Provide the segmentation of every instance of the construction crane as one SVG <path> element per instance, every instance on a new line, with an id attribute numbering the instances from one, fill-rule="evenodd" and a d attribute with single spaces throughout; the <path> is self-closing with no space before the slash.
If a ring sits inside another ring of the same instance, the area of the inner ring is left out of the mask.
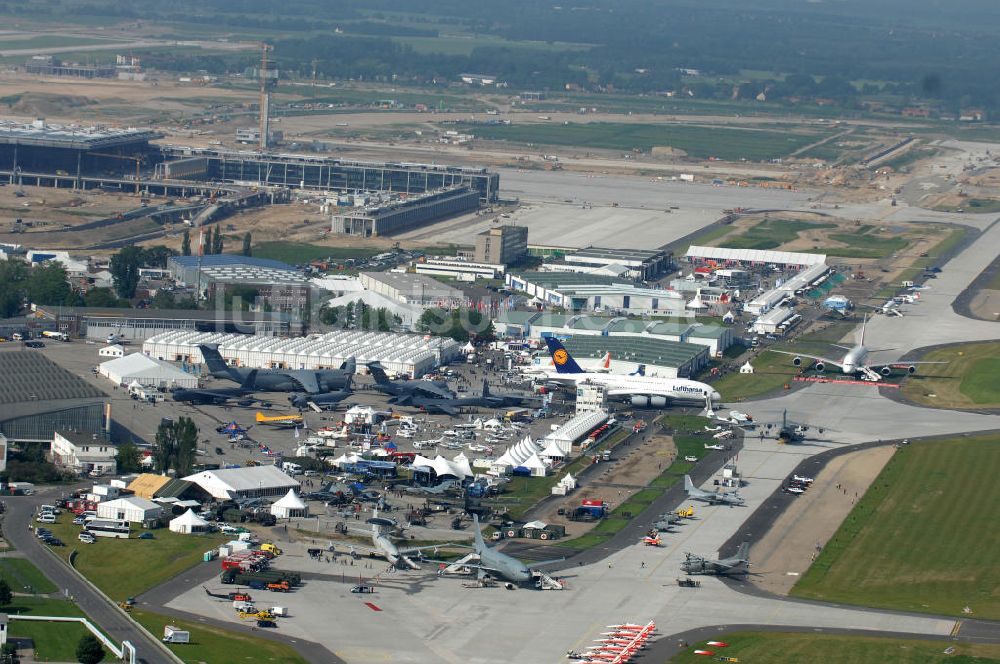
<path id="1" fill-rule="evenodd" d="M 140 156 L 105 153 L 90 152 L 89 154 L 93 156 L 98 156 L 124 160 L 135 161 L 135 192 L 138 196 L 140 193 L 140 168 L 141 164 L 144 160 L 144 158 Z"/>

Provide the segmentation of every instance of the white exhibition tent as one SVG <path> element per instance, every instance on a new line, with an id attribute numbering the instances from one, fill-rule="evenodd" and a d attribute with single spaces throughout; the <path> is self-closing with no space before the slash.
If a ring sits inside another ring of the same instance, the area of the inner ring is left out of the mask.
<path id="1" fill-rule="evenodd" d="M 97 507 L 97 517 L 102 519 L 121 520 L 140 523 L 149 520 L 155 519 L 162 515 L 163 511 L 162 506 L 154 502 L 135 496 L 129 496 L 99 503 Z"/>
<path id="2" fill-rule="evenodd" d="M 567 453 L 562 448 L 558 441 L 550 439 L 545 449 L 539 453 L 539 456 L 552 460 L 553 459 L 561 459 L 566 457 Z"/>
<path id="3" fill-rule="evenodd" d="M 115 383 L 121 385 L 135 383 L 145 386 L 171 388 L 169 387 L 198 388 L 198 377 L 184 372 L 167 362 L 149 357 L 141 353 L 134 353 L 129 355 L 106 361 L 99 365 L 99 373 Z"/>
<path id="4" fill-rule="evenodd" d="M 450 476 L 460 479 L 474 476 L 467 458 L 455 461 L 450 461 L 439 454 L 433 460 L 418 454 L 412 464 L 413 469 L 422 468 L 428 468 L 433 469 L 437 477 Z"/>
<path id="5" fill-rule="evenodd" d="M 356 463 L 363 458 L 361 455 L 354 452 L 349 453 L 351 454 L 343 454 L 332 461 L 328 461 L 329 464 L 339 469 L 348 464 Z"/>
<path id="6" fill-rule="evenodd" d="M 125 350 L 123 346 L 119 344 L 113 344 L 102 348 L 98 351 L 99 357 L 112 358 L 119 358 L 124 356 Z"/>
<path id="7" fill-rule="evenodd" d="M 282 518 L 303 517 L 308 516 L 308 507 L 295 492 L 294 489 L 289 489 L 288 493 L 282 498 L 271 505 L 270 513 L 278 518 Z"/>
<path id="8" fill-rule="evenodd" d="M 210 523 L 197 515 L 192 509 L 188 509 L 185 513 L 171 520 L 168 527 L 170 531 L 182 534 L 191 534 L 199 532 L 208 532 L 211 528 Z"/>
<path id="9" fill-rule="evenodd" d="M 548 468 L 545 463 L 541 460 L 537 454 L 531 454 L 533 455 L 518 466 L 520 467 L 527 468 L 530 472 L 531 476 L 536 477 L 544 477 L 547 473 Z"/>

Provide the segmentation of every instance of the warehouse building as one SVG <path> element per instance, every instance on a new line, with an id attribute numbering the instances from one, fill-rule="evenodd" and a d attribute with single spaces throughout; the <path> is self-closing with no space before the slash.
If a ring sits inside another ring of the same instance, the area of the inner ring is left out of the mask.
<path id="1" fill-rule="evenodd" d="M 0 353 L 0 375 L 4 376 L 0 384 L 0 433 L 12 442 L 37 442 L 50 443 L 57 431 L 75 431 L 82 435 L 105 435 L 107 424 L 105 403 L 107 399 L 105 394 L 82 379 L 61 368 L 38 351 L 3 349 Z"/>
<path id="2" fill-rule="evenodd" d="M 280 283 L 285 284 L 308 284 L 308 278 L 294 267 L 280 261 L 229 254 L 218 254 L 203 256 L 173 256 L 167 259 L 167 268 L 172 278 L 179 283 L 190 286 L 201 284 L 203 289 L 214 283 L 227 283 L 256 285 Z"/>
<path id="3" fill-rule="evenodd" d="M 767 312 L 758 317 L 752 324 L 753 331 L 758 334 L 776 334 L 782 326 L 796 315 L 793 309 L 782 307 L 778 307 Z"/>
<path id="4" fill-rule="evenodd" d="M 474 256 L 476 261 L 481 263 L 507 265 L 520 261 L 528 252 L 528 227 L 505 224 L 492 227 L 478 234 L 476 238 Z"/>
<path id="5" fill-rule="evenodd" d="M 394 272 L 361 272 L 359 278 L 364 288 L 400 303 L 425 307 L 452 308 L 462 306 L 467 300 L 462 291 L 427 276 L 418 274 Z"/>
<path id="6" fill-rule="evenodd" d="M 539 302 L 573 311 L 604 311 L 623 314 L 658 315 L 676 316 L 683 314 L 687 303 L 682 295 L 673 291 L 637 287 L 635 283 L 625 279 L 588 274 L 540 272 L 529 272 L 520 274 L 506 274 L 505 281 L 510 288 L 528 293 Z"/>
<path id="7" fill-rule="evenodd" d="M 617 265 L 627 268 L 624 275 L 632 279 L 645 281 L 654 279 L 674 269 L 673 253 L 660 249 L 653 250 L 633 249 L 618 249 L 590 247 L 564 255 L 564 261 L 569 264 L 595 268 Z"/>
<path id="8" fill-rule="evenodd" d="M 480 202 L 480 194 L 466 185 L 407 197 L 343 213 L 334 213 L 331 218 L 331 233 L 353 235 L 366 237 L 389 236 L 433 223 L 442 219 L 467 213 L 478 209 Z"/>
<path id="9" fill-rule="evenodd" d="M 260 335 L 294 335 L 302 333 L 303 324 L 288 314 L 279 312 L 248 312 L 205 310 L 132 309 L 123 308 L 37 306 L 35 312 L 39 319 L 50 321 L 53 328 L 67 333 L 72 337 L 85 337 L 90 340 L 105 341 L 112 333 L 127 341 L 142 341 L 164 332 L 181 330 L 209 332 L 227 332 Z"/>
<path id="10" fill-rule="evenodd" d="M 434 276 L 444 276 L 463 281 L 473 281 L 477 279 L 491 279 L 502 278 L 505 272 L 505 266 L 501 264 L 496 264 L 468 261 L 457 258 L 448 258 L 436 259 L 430 258 L 422 261 L 413 263 L 413 268 L 416 274 L 422 274 Z"/>
<path id="11" fill-rule="evenodd" d="M 170 332 L 151 338 L 144 343 L 143 352 L 151 357 L 172 362 L 202 363 L 203 359 L 197 347 L 201 344 L 218 344 L 220 354 L 233 366 L 256 368 L 315 369 L 336 369 L 350 357 L 354 357 L 360 370 L 364 370 L 364 363 L 378 361 L 389 371 L 417 376 L 425 374 L 460 356 L 460 344 L 450 339 L 437 337 L 429 338 L 419 334 L 403 334 L 341 330 L 330 333 L 283 339 L 271 337 L 189 332 Z"/>

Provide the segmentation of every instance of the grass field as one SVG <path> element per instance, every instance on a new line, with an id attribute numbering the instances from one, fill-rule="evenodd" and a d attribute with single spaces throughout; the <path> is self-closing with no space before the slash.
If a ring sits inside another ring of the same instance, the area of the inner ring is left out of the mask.
<path id="1" fill-rule="evenodd" d="M 751 374 L 729 373 L 716 380 L 711 381 L 714 387 L 719 391 L 726 402 L 743 400 L 761 395 L 780 388 L 785 384 L 790 382 L 798 372 L 798 368 L 792 365 L 791 360 L 789 356 L 765 350 L 750 360 L 755 372 Z"/>
<path id="2" fill-rule="evenodd" d="M 65 47 L 87 46 L 101 44 L 107 44 L 112 48 L 116 42 L 104 39 L 97 39 L 64 35 L 42 35 L 24 38 L 18 35 L 8 37 L 0 37 L 0 50 L 43 49 Z"/>
<path id="3" fill-rule="evenodd" d="M 883 258 L 901 250 L 909 244 L 909 239 L 902 237 L 887 237 L 873 233 L 874 229 L 870 227 L 862 227 L 861 232 L 833 234 L 829 235 L 829 239 L 847 245 L 846 247 L 834 246 L 824 246 L 821 252 L 834 256 L 850 258 Z"/>
<path id="4" fill-rule="evenodd" d="M 948 662 L 954 664 L 990 663 L 1000 661 L 1000 646 L 873 637 L 828 635 L 788 632 L 739 632 L 717 636 L 713 639 L 729 644 L 724 648 L 711 647 L 702 642 L 692 644 L 689 650 L 672 658 L 670 664 L 687 664 L 715 659 L 692 654 L 694 649 L 713 650 L 717 656 L 733 657 L 736 661 L 748 663 L 793 664 L 814 664 L 819 661 L 840 664 L 933 664 Z M 956 649 L 954 654 L 946 655 L 943 651 L 950 646 Z"/>
<path id="5" fill-rule="evenodd" d="M 476 34 L 478 35 L 440 35 L 436 37 L 393 36 L 392 41 L 411 46 L 416 53 L 426 54 L 431 53 L 449 55 L 469 55 L 475 48 L 492 47 L 500 47 L 516 50 L 523 50 L 540 53 L 564 51 L 577 51 L 590 49 L 590 45 L 559 42 L 508 40 L 497 36 Z"/>
<path id="6" fill-rule="evenodd" d="M 139 594 L 164 582 L 201 562 L 202 554 L 226 541 L 228 537 L 220 534 L 210 535 L 182 535 L 163 529 L 154 530 L 154 540 L 98 538 L 95 544 L 82 544 L 77 540 L 81 528 L 71 523 L 71 515 L 61 514 L 57 524 L 47 526 L 68 546 L 55 548 L 55 553 L 67 559 L 71 551 L 77 550 L 74 567 L 115 601 L 119 601 Z M 128 570 L 129 574 L 122 574 L 122 569 Z"/>
<path id="7" fill-rule="evenodd" d="M 800 231 L 837 227 L 833 224 L 821 223 L 813 223 L 797 220 L 765 219 L 741 234 L 727 239 L 725 243 L 726 247 L 741 249 L 756 249 L 761 250 L 774 249 L 785 243 L 796 240 Z"/>
<path id="8" fill-rule="evenodd" d="M 349 248 L 341 247 L 329 247 L 304 243 L 290 242 L 267 242 L 253 246 L 253 256 L 255 257 L 281 261 L 292 265 L 305 263 L 313 260 L 331 258 L 335 259 L 358 258 L 367 258 L 383 252 L 379 249 L 368 247 Z"/>
<path id="9" fill-rule="evenodd" d="M 242 662 L 253 663 L 266 662 L 274 664 L 305 664 L 306 660 L 300 656 L 288 645 L 250 636 L 244 634 L 147 611 L 133 610 L 131 616 L 156 638 L 162 637 L 164 625 L 173 625 L 190 632 L 192 640 L 187 644 L 167 645 L 182 661 L 197 664 L 204 662 L 213 663 L 218 662 L 235 663 Z"/>
<path id="10" fill-rule="evenodd" d="M 48 661 L 65 662 L 76 661 L 75 650 L 78 641 L 88 631 L 79 623 L 62 623 L 32 622 L 12 620 L 9 627 L 10 636 L 31 638 L 35 645 L 35 659 L 39 661 Z M 45 615 L 56 616 L 84 616 L 83 612 L 70 601 L 36 597 L 18 597 L 14 598 L 12 605 L 4 608 L 4 612 L 11 614 Z"/>
<path id="11" fill-rule="evenodd" d="M 48 594 L 58 590 L 54 584 L 37 569 L 27 558 L 0 558 L 0 577 L 6 580 L 14 592 L 29 592 L 26 588 L 31 587 L 35 593 Z"/>
<path id="12" fill-rule="evenodd" d="M 727 160 L 745 159 L 755 161 L 782 157 L 797 149 L 823 138 L 823 133 L 793 133 L 780 131 L 721 127 L 611 123 L 589 123 L 585 124 L 547 124 L 475 125 L 468 128 L 477 138 L 546 145 L 559 145 L 620 150 L 640 149 L 647 151 L 656 146 L 669 146 L 683 151 L 695 158 L 715 157 Z"/>
<path id="13" fill-rule="evenodd" d="M 945 408 L 967 408 L 1000 407 L 1000 342 L 983 342 L 935 349 L 925 354 L 920 360 L 944 362 L 948 364 L 920 366 L 917 373 L 905 381 L 902 390 L 905 397 L 923 405 Z"/>
<path id="14" fill-rule="evenodd" d="M 965 607 L 970 607 L 972 618 L 1000 619 L 1000 563 L 993 534 L 1000 499 L 1000 483 L 993 481 L 1000 470 L 1000 436 L 994 435 L 924 442 L 904 447 L 894 455 L 859 503 L 855 507 L 793 590 L 794 596 L 899 610 L 961 616 Z"/>

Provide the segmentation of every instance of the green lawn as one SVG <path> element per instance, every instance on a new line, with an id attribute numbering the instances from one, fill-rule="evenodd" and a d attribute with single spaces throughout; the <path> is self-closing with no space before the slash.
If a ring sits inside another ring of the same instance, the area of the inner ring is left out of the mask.
<path id="1" fill-rule="evenodd" d="M 465 127 L 479 139 L 502 140 L 520 143 L 628 150 L 636 148 L 647 151 L 654 147 L 668 146 L 682 150 L 692 157 L 758 161 L 786 156 L 791 152 L 825 137 L 820 133 L 795 133 L 783 131 L 670 124 L 666 125 L 614 123 L 582 123 L 578 124 L 539 124 L 477 125 Z"/>
<path id="2" fill-rule="evenodd" d="M 225 535 L 183 535 L 171 532 L 165 528 L 153 531 L 156 538 L 151 540 L 103 538 L 99 537 L 95 544 L 83 544 L 78 541 L 79 527 L 71 523 L 72 515 L 61 514 L 57 524 L 48 526 L 68 546 L 55 548 L 57 555 L 68 558 L 71 551 L 78 551 L 73 565 L 86 577 L 110 597 L 118 601 L 137 595 L 164 582 L 201 562 L 203 553 L 216 547 L 228 539 Z M 121 570 L 129 570 L 126 575 Z"/>
<path id="3" fill-rule="evenodd" d="M 32 639 L 35 648 L 34 657 L 36 661 L 71 662 L 77 661 L 75 653 L 78 642 L 84 635 L 91 633 L 81 623 L 43 622 L 14 621 L 10 622 L 10 636 Z M 105 649 L 108 657 L 112 655 Z"/>
<path id="4" fill-rule="evenodd" d="M 887 237 L 874 233 L 872 229 L 868 229 L 864 232 L 831 234 L 830 239 L 847 245 L 846 247 L 832 246 L 825 246 L 820 250 L 828 255 L 851 258 L 881 258 L 889 256 L 903 249 L 909 244 L 909 239 L 902 237 Z"/>
<path id="5" fill-rule="evenodd" d="M 1000 381 L 996 380 L 1000 374 L 1000 342 L 969 343 L 931 350 L 922 357 L 921 361 L 940 362 L 945 364 L 920 365 L 916 374 L 905 381 L 902 390 L 905 397 L 923 405 L 945 408 L 967 408 L 1000 407 Z"/>
<path id="6" fill-rule="evenodd" d="M 994 435 L 914 443 L 899 450 L 825 547 L 819 557 L 793 589 L 793 596 L 900 610 L 962 616 L 964 607 L 971 608 L 971 618 L 1000 619 L 1000 563 L 993 534 L 1000 499 L 1000 484 L 994 480 L 1000 469 L 1000 436 Z"/>
<path id="7" fill-rule="evenodd" d="M 8 38 L 0 36 L 0 50 L 41 49 L 68 47 L 87 46 L 99 44 L 107 44 L 112 48 L 116 42 L 110 40 L 62 35 L 43 35 L 27 37 L 16 35 Z"/>
<path id="8" fill-rule="evenodd" d="M 948 641 L 929 641 L 875 637 L 847 636 L 785 632 L 738 632 L 721 635 L 712 639 L 729 644 L 723 648 L 708 646 L 705 641 L 691 644 L 689 649 L 669 660 L 671 664 L 687 664 L 714 660 L 714 658 L 692 654 L 695 649 L 714 651 L 717 657 L 730 657 L 739 662 L 781 664 L 814 664 L 818 662 L 846 664 L 933 664 L 948 662 L 954 664 L 990 663 L 1000 661 L 1000 645 L 977 645 Z M 956 653 L 947 656 L 943 651 L 952 646 Z"/>
<path id="9" fill-rule="evenodd" d="M 970 198 L 957 205 L 940 205 L 933 208 L 935 210 L 950 212 L 956 212 L 961 208 L 964 212 L 975 213 L 994 213 L 1000 211 L 1000 200 L 989 198 Z"/>
<path id="10" fill-rule="evenodd" d="M 755 372 L 751 374 L 741 374 L 735 371 L 711 382 L 720 393 L 726 403 L 734 402 L 762 395 L 780 388 L 785 384 L 790 383 L 800 369 L 792 365 L 790 356 L 765 350 L 750 360 Z"/>
<path id="11" fill-rule="evenodd" d="M 727 239 L 725 243 L 726 247 L 741 249 L 755 249 L 764 250 L 777 248 L 781 245 L 797 239 L 800 231 L 828 228 L 834 228 L 835 224 L 819 223 L 813 223 L 797 220 L 765 219 L 741 234 Z"/>
<path id="12" fill-rule="evenodd" d="M 356 248 L 330 247 L 293 242 L 268 242 L 253 246 L 253 257 L 276 260 L 291 264 L 299 264 L 318 259 L 325 259 L 368 258 L 384 251 L 378 248 L 364 247 Z"/>
<path id="13" fill-rule="evenodd" d="M 14 592 L 27 592 L 26 587 L 30 586 L 35 593 L 47 594 L 57 591 L 56 586 L 46 577 L 28 559 L 12 557 L 8 558 L 0 558 L 0 578 L 5 579 Z"/>
<path id="14" fill-rule="evenodd" d="M 537 53 L 541 58 L 548 52 L 589 50 L 590 45 L 569 43 L 519 40 L 508 40 L 494 35 L 441 35 L 434 37 L 393 36 L 392 41 L 408 45 L 417 53 L 426 54 L 461 55 L 468 56 L 475 48 L 492 47 L 500 47 Z"/>
<path id="15" fill-rule="evenodd" d="M 288 645 L 216 627 L 188 621 L 161 614 L 134 609 L 131 616 L 156 638 L 162 637 L 164 625 L 173 625 L 190 632 L 192 640 L 187 644 L 168 644 L 169 648 L 183 661 L 195 664 L 206 663 L 233 663 L 244 662 L 251 663 L 268 662 L 274 664 L 305 664 L 305 660 Z"/>

